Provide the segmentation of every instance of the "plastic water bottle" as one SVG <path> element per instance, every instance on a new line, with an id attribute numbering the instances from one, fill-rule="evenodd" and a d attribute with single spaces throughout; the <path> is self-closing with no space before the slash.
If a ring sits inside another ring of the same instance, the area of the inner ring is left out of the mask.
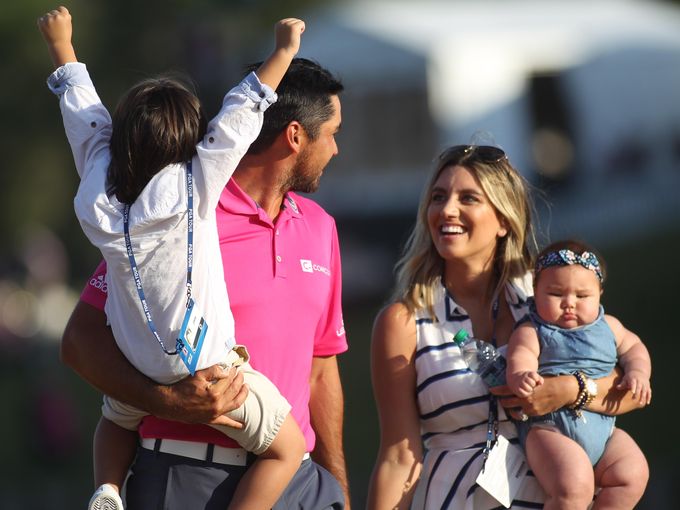
<path id="1" fill-rule="evenodd" d="M 507 363 L 505 359 L 492 344 L 472 337 L 465 330 L 461 329 L 456 334 L 453 339 L 456 344 L 460 347 L 463 358 L 468 367 L 479 375 L 489 387 L 497 386 L 506 384 L 506 371 Z"/>

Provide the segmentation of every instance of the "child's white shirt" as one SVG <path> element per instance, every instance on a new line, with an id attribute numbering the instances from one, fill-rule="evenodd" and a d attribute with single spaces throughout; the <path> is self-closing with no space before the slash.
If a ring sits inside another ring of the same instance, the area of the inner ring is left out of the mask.
<path id="1" fill-rule="evenodd" d="M 171 383 L 187 375 L 188 371 L 179 357 L 165 354 L 149 328 L 131 271 L 123 233 L 123 205 L 115 197 L 107 194 L 107 173 L 110 161 L 111 117 L 98 97 L 84 63 L 70 63 L 57 69 L 48 79 L 48 86 L 59 98 L 65 128 L 81 181 L 74 203 L 76 214 L 87 237 L 102 253 L 107 263 L 107 297 L 105 310 L 118 346 L 132 364 L 144 374 L 163 384 Z M 240 160 L 260 132 L 264 110 L 276 100 L 276 94 L 252 73 L 225 96 L 221 110 L 209 124 L 205 137 L 198 145 L 192 164 L 194 205 L 193 296 L 209 325 L 197 369 L 205 368 L 222 361 L 234 343 L 234 324 L 225 283 L 216 223 L 215 210 L 222 192 Z M 130 209 L 130 236 L 144 291 L 156 328 L 167 349 L 172 351 L 186 310 L 187 240 L 187 189 L 185 164 L 172 164 L 152 178 Z"/>

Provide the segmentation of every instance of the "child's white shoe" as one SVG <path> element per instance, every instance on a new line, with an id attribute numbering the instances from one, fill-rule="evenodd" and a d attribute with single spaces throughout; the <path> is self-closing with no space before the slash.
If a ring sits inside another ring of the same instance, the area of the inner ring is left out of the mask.
<path id="1" fill-rule="evenodd" d="M 96 490 L 91 499 L 88 506 L 88 510 L 125 510 L 119 494 L 110 484 L 103 484 Z"/>

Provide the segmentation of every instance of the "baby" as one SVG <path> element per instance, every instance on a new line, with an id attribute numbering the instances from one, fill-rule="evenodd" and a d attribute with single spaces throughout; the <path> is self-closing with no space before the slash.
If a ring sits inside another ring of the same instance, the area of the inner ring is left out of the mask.
<path id="1" fill-rule="evenodd" d="M 617 432 L 614 426 L 615 418 L 588 411 L 587 407 L 598 394 L 594 379 L 610 374 L 617 363 L 624 369 L 624 375 L 617 388 L 630 390 L 641 403 L 648 404 L 651 400 L 651 361 L 647 350 L 637 335 L 627 330 L 616 318 L 605 314 L 600 302 L 605 274 L 603 262 L 590 248 L 577 241 L 563 241 L 548 246 L 538 255 L 534 277 L 534 302 L 531 306 L 530 320 L 520 325 L 509 339 L 507 378 L 508 387 L 518 396 L 527 398 L 543 380 L 543 376 L 573 374 L 579 383 L 579 392 L 576 400 L 571 406 L 517 423 L 521 440 L 525 448 L 529 465 L 546 493 L 546 508 L 587 508 L 592 501 L 595 486 L 600 488 L 593 507 L 632 509 L 643 494 L 647 480 L 638 476 L 631 463 L 645 461 L 639 448 L 619 448 L 608 440 Z"/>

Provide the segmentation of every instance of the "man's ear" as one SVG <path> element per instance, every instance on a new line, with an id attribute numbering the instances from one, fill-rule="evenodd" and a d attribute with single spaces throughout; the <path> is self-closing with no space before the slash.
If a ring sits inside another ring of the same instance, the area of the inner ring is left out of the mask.
<path id="1" fill-rule="evenodd" d="M 287 126 L 284 132 L 286 142 L 291 150 L 296 153 L 299 153 L 301 150 L 304 142 L 306 138 L 306 133 L 304 129 L 301 124 L 297 121 L 291 121 Z"/>

